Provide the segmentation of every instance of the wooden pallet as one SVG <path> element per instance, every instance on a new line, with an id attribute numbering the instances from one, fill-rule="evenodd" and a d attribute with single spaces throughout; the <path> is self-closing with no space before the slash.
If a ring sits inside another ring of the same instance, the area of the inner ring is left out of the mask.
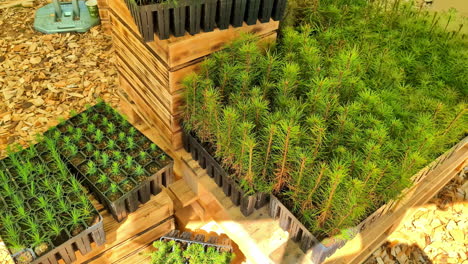
<path id="1" fill-rule="evenodd" d="M 276 39 L 279 21 L 271 21 L 267 23 L 222 30 L 217 29 L 212 32 L 201 33 L 193 36 L 187 34 L 178 38 L 172 37 L 166 40 L 160 40 L 156 37 L 156 41 L 145 43 L 124 1 L 120 0 L 99 0 L 107 2 L 110 10 L 109 15 L 114 47 L 116 51 L 117 65 L 121 87 L 120 93 L 124 99 L 125 109 L 131 109 L 131 114 L 137 114 L 148 126 L 157 128 L 165 141 L 176 150 L 182 146 L 180 121 L 181 117 L 181 103 L 183 90 L 180 83 L 184 76 L 191 72 L 196 71 L 204 57 L 223 48 L 225 44 L 236 38 L 242 33 L 252 33 L 257 35 L 260 39 L 269 41 Z"/>
<path id="2" fill-rule="evenodd" d="M 288 233 L 282 230 L 279 225 L 279 221 L 268 216 L 267 207 L 262 208 L 246 218 L 242 215 L 238 207 L 234 206 L 231 201 L 207 174 L 206 170 L 199 167 L 198 162 L 194 161 L 186 151 L 180 150 L 179 155 L 183 162 L 183 166 L 177 169 L 187 183 L 197 195 L 206 215 L 213 218 L 232 240 L 238 245 L 249 261 L 253 263 L 311 263 L 311 250 L 305 254 L 299 249 L 299 245 L 290 239 Z M 377 248 L 385 242 L 386 238 L 399 224 L 405 217 L 410 217 L 414 210 L 410 210 L 427 202 L 457 174 L 468 164 L 468 138 L 464 138 L 459 144 L 443 155 L 413 177 L 414 185 L 403 192 L 402 199 L 390 202 L 379 209 L 365 220 L 361 230 L 356 236 L 323 263 L 361 263 Z"/>

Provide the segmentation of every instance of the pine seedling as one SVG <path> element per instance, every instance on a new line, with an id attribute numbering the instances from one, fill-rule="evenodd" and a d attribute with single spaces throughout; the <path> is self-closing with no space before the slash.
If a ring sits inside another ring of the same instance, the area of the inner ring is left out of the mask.
<path id="1" fill-rule="evenodd" d="M 126 169 L 130 169 L 133 165 L 134 162 L 133 157 L 132 157 L 129 155 L 127 155 L 125 159 L 125 161 L 124 168 Z"/>
<path id="2" fill-rule="evenodd" d="M 107 127 L 109 123 L 109 121 L 107 117 L 103 117 L 102 121 L 101 122 L 103 126 Z"/>
<path id="3" fill-rule="evenodd" d="M 43 209 L 43 215 L 41 217 L 48 223 L 50 223 L 56 221 L 56 214 L 53 209 L 49 208 L 50 207 L 46 207 L 44 208 Z"/>
<path id="4" fill-rule="evenodd" d="M 61 184 L 57 184 L 53 190 L 53 193 L 56 199 L 62 198 L 64 196 L 64 192 L 63 188 Z"/>
<path id="5" fill-rule="evenodd" d="M 92 134 L 94 134 L 96 132 L 96 128 L 97 129 L 95 124 L 93 123 L 91 123 L 87 125 L 86 129 L 87 133 Z"/>
<path id="6" fill-rule="evenodd" d="M 88 123 L 89 121 L 89 115 L 85 112 L 83 112 L 80 117 L 80 124 L 82 124 L 83 125 Z"/>
<path id="7" fill-rule="evenodd" d="M 20 218 L 25 219 L 29 215 L 28 211 L 24 205 L 25 204 L 20 204 L 22 205 L 16 205 L 15 209 L 16 209 L 17 214 Z"/>
<path id="8" fill-rule="evenodd" d="M 13 196 L 16 192 L 16 190 L 12 187 L 11 186 L 8 182 L 8 179 L 7 181 L 3 181 L 1 182 L 2 186 L 2 191 L 3 197 L 9 197 Z"/>
<path id="9" fill-rule="evenodd" d="M 107 184 L 109 182 L 109 178 L 104 174 L 101 174 L 99 177 L 98 181 L 97 182 L 97 183 L 102 184 Z"/>
<path id="10" fill-rule="evenodd" d="M 138 155 L 139 155 L 140 160 L 144 160 L 148 157 L 148 153 L 147 153 L 144 151 L 140 151 Z"/>
<path id="11" fill-rule="evenodd" d="M 129 136 L 134 137 L 136 135 L 137 131 L 134 127 L 130 127 L 128 131 Z"/>
<path id="12" fill-rule="evenodd" d="M 111 183 L 109 190 L 110 190 L 110 193 L 113 193 L 111 194 L 119 192 L 119 189 L 117 184 L 115 183 Z"/>
<path id="13" fill-rule="evenodd" d="M 331 163 L 331 168 L 327 176 L 329 183 L 325 190 L 324 197 L 325 198 L 321 206 L 321 213 L 318 219 L 319 226 L 323 226 L 330 216 L 332 207 L 334 201 L 334 197 L 336 193 L 338 187 L 343 180 L 348 174 L 348 170 L 346 164 L 343 164 L 339 159 L 334 159 Z"/>
<path id="14" fill-rule="evenodd" d="M 97 173 L 97 168 L 96 164 L 92 161 L 90 159 L 87 163 L 87 172 L 85 172 L 89 175 L 93 175 Z M 102 160 L 104 160 L 103 158 Z"/>
<path id="15" fill-rule="evenodd" d="M 73 227 L 77 227 L 78 226 L 81 224 L 82 216 L 82 215 L 80 210 L 76 208 L 72 208 L 71 211 L 68 212 L 68 216 L 67 218 L 69 223 L 71 223 Z"/>
<path id="16" fill-rule="evenodd" d="M 83 189 L 79 181 L 73 177 L 71 177 L 68 181 L 69 184 L 71 188 L 71 191 L 75 193 L 79 193 L 83 192 Z"/>
<path id="17" fill-rule="evenodd" d="M 137 165 L 134 172 L 134 175 L 138 177 L 139 176 L 143 176 L 145 173 L 145 171 L 141 165 Z"/>
<path id="18" fill-rule="evenodd" d="M 115 161 L 119 161 L 123 159 L 123 155 L 122 152 L 118 151 L 113 151 L 113 154 L 112 152 Z"/>
<path id="19" fill-rule="evenodd" d="M 118 163 L 119 162 L 112 162 L 111 171 L 112 174 L 116 175 L 120 173 L 120 167 Z"/>
<path id="20" fill-rule="evenodd" d="M 160 151 L 160 149 L 156 144 L 152 143 L 150 145 L 150 150 L 151 152 L 155 152 Z"/>
<path id="21" fill-rule="evenodd" d="M 276 167 L 275 174 L 275 183 L 273 189 L 275 193 L 279 193 L 280 191 L 288 181 L 290 176 L 289 174 L 291 168 L 290 159 L 291 153 L 294 147 L 298 143 L 300 135 L 300 128 L 294 121 L 290 120 L 281 120 L 278 124 L 278 131 L 277 136 L 274 140 L 273 149 L 275 152 L 273 156 L 274 163 Z"/>
<path id="22" fill-rule="evenodd" d="M 46 196 L 39 196 L 36 198 L 36 202 L 35 203 L 37 207 L 42 209 L 47 208 L 50 201 L 46 198 L 44 197 Z"/>
<path id="23" fill-rule="evenodd" d="M 94 160 L 97 161 L 99 161 L 101 158 L 101 152 L 99 150 L 95 150 L 92 155 Z"/>
<path id="24" fill-rule="evenodd" d="M 73 132 L 73 141 L 77 142 L 80 141 L 83 137 L 83 129 L 80 128 L 76 128 Z"/>
<path id="25" fill-rule="evenodd" d="M 93 123 L 94 122 L 98 121 L 99 119 L 99 114 L 96 113 L 94 114 L 90 117 L 90 119 Z"/>
<path id="26" fill-rule="evenodd" d="M 131 150 L 135 149 L 136 148 L 136 144 L 133 138 L 132 137 L 128 137 L 127 140 L 127 147 Z"/>
<path id="27" fill-rule="evenodd" d="M 116 128 L 114 124 L 113 123 L 109 123 L 107 126 L 106 132 L 110 134 L 114 134 L 116 132 Z"/>
<path id="28" fill-rule="evenodd" d="M 87 153 L 92 153 L 94 149 L 94 147 L 92 143 L 91 142 L 87 142 L 85 146 L 85 149 Z"/>
<path id="29" fill-rule="evenodd" d="M 52 136 L 55 141 L 58 141 L 61 135 L 61 132 L 57 129 L 55 129 L 53 134 Z"/>
<path id="30" fill-rule="evenodd" d="M 77 115 L 79 113 L 74 109 L 73 108 L 70 112 L 70 116 L 73 117 Z"/>
<path id="31" fill-rule="evenodd" d="M 123 132 L 119 132 L 118 136 L 118 140 L 121 142 L 125 141 L 126 137 L 125 133 Z"/>
<path id="32" fill-rule="evenodd" d="M 104 153 L 101 154 L 101 160 L 100 158 L 101 165 L 105 168 L 107 168 L 110 164 L 110 159 L 108 154 L 104 152 Z"/>
<path id="33" fill-rule="evenodd" d="M 63 229 L 60 224 L 57 221 L 53 220 L 55 221 L 48 222 L 47 226 L 50 231 L 52 236 L 55 237 L 59 236 Z"/>
<path id="34" fill-rule="evenodd" d="M 112 150 L 116 148 L 116 142 L 114 140 L 110 139 L 107 143 L 107 147 Z"/>
<path id="35" fill-rule="evenodd" d="M 104 138 L 104 135 L 102 131 L 98 129 L 98 131 L 97 129 L 94 135 L 94 138 L 96 142 L 101 143 Z"/>
<path id="36" fill-rule="evenodd" d="M 62 211 L 60 212 L 66 213 L 70 211 L 71 209 L 71 207 L 69 203 L 62 197 L 61 198 L 57 198 L 58 204 L 57 202 L 58 208 Z"/>

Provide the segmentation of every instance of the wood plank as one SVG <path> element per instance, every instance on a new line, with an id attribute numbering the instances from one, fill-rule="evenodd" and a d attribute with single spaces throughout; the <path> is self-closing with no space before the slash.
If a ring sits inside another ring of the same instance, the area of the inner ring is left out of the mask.
<path id="1" fill-rule="evenodd" d="M 147 101 L 150 107 L 161 120 L 167 120 L 167 126 L 169 127 L 171 123 L 171 119 L 172 115 L 169 111 L 169 106 L 164 104 L 161 100 L 167 101 L 171 96 L 169 95 L 165 96 L 163 95 L 157 96 L 153 94 L 152 89 L 142 82 L 139 76 L 151 76 L 149 75 L 141 75 L 141 72 L 135 72 L 132 70 L 137 70 L 138 68 L 130 66 L 125 59 L 118 55 L 116 58 L 119 65 L 118 71 L 120 75 L 125 77 L 128 81 L 134 93 L 140 97 L 144 100 Z"/>
<path id="2" fill-rule="evenodd" d="M 112 251 L 114 247 L 126 241 L 152 226 L 156 223 L 160 222 L 174 214 L 173 202 L 172 201 L 165 191 L 163 191 L 157 195 L 152 197 L 150 201 L 140 206 L 138 210 L 130 215 L 123 221 L 119 223 L 115 221 L 113 217 L 106 211 L 102 212 L 104 220 L 104 228 L 106 235 L 106 243 L 102 246 L 94 249 L 88 254 L 84 256 L 79 256 L 77 259 L 77 263 L 83 263 L 107 251 Z"/>
<path id="3" fill-rule="evenodd" d="M 171 230 L 175 229 L 175 223 L 174 218 L 172 218 L 156 226 L 149 229 L 150 230 L 145 230 L 133 237 L 115 246 L 110 250 L 104 252 L 94 258 L 84 262 L 83 264 L 100 263 L 131 263 L 133 262 L 128 262 L 134 255 L 138 255 L 143 250 L 150 244 L 162 236 L 166 234 Z"/>
<path id="4" fill-rule="evenodd" d="M 169 189 L 181 203 L 183 208 L 184 207 L 188 206 L 194 202 L 198 199 L 197 195 L 193 192 L 192 191 L 185 181 L 181 179 L 175 182 L 168 187 Z"/>
<path id="5" fill-rule="evenodd" d="M 113 17 L 111 15 L 111 22 L 112 18 L 119 19 L 121 23 L 131 30 L 131 33 L 143 43 L 144 43 L 138 28 L 133 19 L 133 18 L 124 1 L 120 0 L 108 0 L 109 4 Z M 167 46 L 161 45 L 162 43 L 157 44 L 154 42 L 150 42 L 143 44 L 146 46 L 152 51 L 154 55 L 158 57 L 161 61 L 167 64 L 168 56 L 168 52 Z"/>
<path id="6" fill-rule="evenodd" d="M 162 84 L 167 84 L 168 78 L 168 71 L 167 73 L 168 66 L 165 61 L 161 59 L 157 53 L 150 48 L 135 35 L 135 33 L 130 30 L 127 25 L 126 25 L 119 20 L 115 15 L 111 14 L 110 16 L 113 28 L 114 35 L 122 40 L 128 48 L 128 49 L 136 54 L 139 59 L 147 65 L 147 68 L 152 68 L 156 72 L 159 77 Z"/>
<path id="7" fill-rule="evenodd" d="M 169 57 L 168 64 L 170 68 L 174 68 L 183 64 L 197 59 L 223 49 L 226 44 L 239 37 L 241 33 L 251 33 L 261 37 L 264 36 L 269 35 L 277 30 L 279 26 L 279 21 L 271 21 L 267 23 L 261 23 L 258 21 L 256 25 L 249 26 L 244 23 L 243 27 L 234 28 L 231 26 L 225 30 L 216 29 L 211 32 L 205 32 L 192 36 L 187 33 L 184 37 L 170 39 L 171 42 L 168 47 L 168 53 Z"/>

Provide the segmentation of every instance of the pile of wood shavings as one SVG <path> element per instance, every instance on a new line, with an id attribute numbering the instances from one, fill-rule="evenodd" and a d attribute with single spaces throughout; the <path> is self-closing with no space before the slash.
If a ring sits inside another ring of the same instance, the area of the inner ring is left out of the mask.
<path id="1" fill-rule="evenodd" d="M 17 143 L 25 145 L 35 138 L 36 133 L 42 133 L 50 127 L 56 125 L 59 117 L 68 118 L 71 110 L 82 111 L 87 104 L 94 104 L 100 97 L 115 107 L 119 100 L 115 92 L 117 88 L 117 72 L 114 66 L 112 43 L 110 37 L 105 35 L 99 26 L 92 28 L 89 32 L 81 34 L 72 33 L 47 35 L 37 32 L 33 28 L 35 9 L 43 5 L 46 1 L 42 2 L 34 8 L 27 8 L 19 7 L 0 10 L 0 77 L 0 158 L 6 154 L 5 148 L 10 144 Z"/>
<path id="2" fill-rule="evenodd" d="M 468 264 L 468 220 L 468 191 L 467 168 L 465 171 L 456 177 L 425 205 L 416 209 L 412 217 L 405 219 L 404 223 L 394 232 L 388 238 L 386 244 L 381 247 L 365 262 L 366 264 L 401 263 L 450 263 L 457 264 L 459 263 Z"/>

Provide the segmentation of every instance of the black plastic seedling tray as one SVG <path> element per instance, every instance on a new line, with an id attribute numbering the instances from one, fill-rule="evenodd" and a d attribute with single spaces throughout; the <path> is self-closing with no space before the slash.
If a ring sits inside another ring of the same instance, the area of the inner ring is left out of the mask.
<path id="1" fill-rule="evenodd" d="M 239 206 L 243 215 L 247 216 L 253 213 L 255 209 L 259 209 L 266 205 L 268 202 L 269 195 L 264 193 L 259 192 L 252 195 L 246 195 L 236 180 L 229 176 L 219 163 L 215 160 L 195 138 L 188 133 L 184 132 L 183 139 L 183 143 L 185 150 L 191 154 L 193 159 L 197 161 L 202 168 L 207 170 L 208 175 L 215 181 L 218 186 L 222 188 L 226 196 L 229 196 L 234 205 Z"/>
<path id="2" fill-rule="evenodd" d="M 97 246 L 103 245 L 106 241 L 105 233 L 103 225 L 103 218 L 95 208 L 92 208 L 92 222 L 88 223 L 82 222 L 84 230 L 78 234 L 73 236 L 72 231 L 66 228 L 62 230 L 62 238 L 58 240 L 50 238 L 44 238 L 44 242 L 51 248 L 48 251 L 38 256 L 32 248 L 26 248 L 14 254 L 9 254 L 15 263 L 21 263 L 18 258 L 25 252 L 30 254 L 32 261 L 28 263 L 39 264 L 63 263 L 70 264 L 76 261 L 76 251 L 79 250 L 81 255 L 85 255 L 91 251 L 93 242 Z M 9 184 L 18 190 L 17 194 L 24 200 L 24 206 L 28 209 L 27 214 L 34 219 L 39 219 L 44 216 L 39 214 L 41 208 L 35 205 L 36 197 L 28 197 L 25 191 L 27 187 L 21 185 L 17 177 L 13 173 L 14 167 L 9 157 L 0 161 L 0 170 L 6 175 L 10 177 Z M 35 149 L 37 154 L 26 158 L 34 167 L 43 166 L 45 167 L 44 175 L 38 173 L 37 169 L 34 173 L 38 177 L 40 177 L 39 181 L 43 180 L 47 177 L 55 185 L 53 174 L 56 170 L 52 166 L 56 161 L 49 160 L 50 154 L 43 142 L 31 146 L 17 153 L 21 157 L 26 157 L 28 149 Z M 0 212 L 7 212 L 11 206 L 7 197 L 0 196 Z M 75 207 L 77 203 L 70 197 L 76 193 L 64 191 L 62 199 L 71 205 Z M 66 211 L 57 210 L 56 220 Z M 21 229 L 21 220 L 18 220 L 15 224 L 18 230 Z M 41 226 L 40 229 L 46 235 L 48 226 Z M 71 172 L 65 166 L 67 175 L 73 177 Z M 35 178 L 31 183 L 37 183 Z M 60 186 L 63 186 L 64 182 L 60 182 Z"/>
<path id="3" fill-rule="evenodd" d="M 63 155 L 71 167 L 92 191 L 100 202 L 105 205 L 116 220 L 120 222 L 130 214 L 138 209 L 139 205 L 148 202 L 151 196 L 159 193 L 162 186 L 167 186 L 174 181 L 173 166 L 173 160 L 158 147 L 153 156 L 148 156 L 145 161 L 138 161 L 138 154 L 142 152 L 147 154 L 152 152 L 148 146 L 153 143 L 110 107 L 103 103 L 99 104 L 68 120 L 59 125 L 56 129 L 46 133 L 50 136 L 60 130 L 62 136 L 73 137 L 80 128 L 83 132 L 91 126 L 96 128 L 94 135 L 101 129 L 106 129 L 102 124 L 103 120 L 107 120 L 107 124 L 113 124 L 116 131 L 110 134 L 102 135 L 102 143 L 97 143 L 92 132 L 84 132 L 81 138 L 76 145 L 81 145 L 78 149 L 78 153 L 71 158 L 62 150 Z M 118 173 L 123 179 L 117 181 L 111 178 L 114 172 L 110 172 L 110 166 L 104 167 L 99 167 L 105 153 L 109 159 L 109 163 L 118 163 Z M 120 194 L 117 199 L 111 199 L 112 194 L 109 188 L 104 190 L 93 177 L 98 175 L 103 175 L 109 178 L 109 182 L 103 185 L 110 187 L 113 183 L 116 187 L 113 194 Z M 134 147 L 128 148 L 126 141 L 120 143 L 116 135 L 122 133 L 126 135 L 125 140 L 134 139 Z M 124 160 L 126 156 L 131 156 L 133 165 L 132 170 L 124 169 Z M 86 173 L 87 165 L 90 161 L 98 167 L 93 175 Z M 132 173 L 133 169 L 140 166 L 142 173 L 139 179 Z M 100 156 L 96 157 L 94 153 L 90 153 L 86 148 L 89 143 L 95 152 L 101 152 Z M 114 158 L 115 153 L 121 154 L 122 158 Z M 126 183 L 132 188 L 123 190 Z M 114 141 L 114 146 L 110 147 L 110 141 Z M 134 135 L 126 137 L 133 130 Z M 83 124 L 86 116 L 88 124 Z M 70 127 L 75 132 L 69 132 Z M 163 162 L 162 156 L 166 157 Z"/>
<path id="4" fill-rule="evenodd" d="M 249 25 L 257 24 L 257 20 L 263 23 L 268 22 L 272 19 L 277 21 L 282 19 L 286 5 L 286 0 L 186 0 L 168 1 L 160 3 L 143 5 L 139 5 L 133 0 L 125 0 L 126 3 L 145 42 L 154 41 L 154 34 L 157 34 L 158 38 L 162 40 L 169 38 L 171 34 L 177 37 L 184 36 L 186 32 L 192 35 L 200 33 L 201 31 L 210 32 L 217 28 L 222 29 L 226 29 L 231 25 L 234 27 L 241 27 L 245 21 Z"/>
<path id="5" fill-rule="evenodd" d="M 169 233 L 161 237 L 160 240 L 164 241 L 173 240 L 177 242 L 181 242 L 188 245 L 193 244 L 200 244 L 204 246 L 214 247 L 219 251 L 221 250 L 225 252 L 232 252 L 233 250 L 230 239 L 224 239 L 217 236 L 213 236 L 207 237 L 201 234 L 194 234 L 190 232 L 182 232 L 178 230 L 171 230 Z"/>

